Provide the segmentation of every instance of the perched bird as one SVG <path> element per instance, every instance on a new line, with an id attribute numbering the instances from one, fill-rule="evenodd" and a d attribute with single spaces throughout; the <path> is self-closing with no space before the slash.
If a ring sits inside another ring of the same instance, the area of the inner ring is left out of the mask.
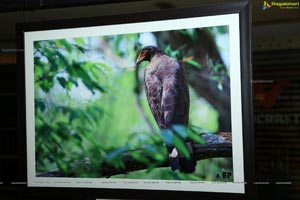
<path id="1" fill-rule="evenodd" d="M 185 77 L 184 69 L 178 61 L 174 58 L 169 57 L 166 53 L 154 46 L 146 46 L 139 53 L 136 63 L 137 65 L 144 61 L 149 61 L 149 62 L 145 69 L 144 76 L 145 89 L 148 103 L 154 117 L 158 126 L 161 130 L 166 129 L 170 129 L 171 131 L 173 125 L 178 125 L 187 126 L 189 118 L 189 103 L 190 105 L 188 84 Z M 191 173 L 195 171 L 196 162 L 193 156 L 191 141 L 183 139 L 191 155 L 189 159 L 186 158 L 182 155 L 172 146 L 167 144 L 168 152 L 169 152 L 170 164 L 173 171 L 178 169 L 182 172 L 187 173 Z"/>

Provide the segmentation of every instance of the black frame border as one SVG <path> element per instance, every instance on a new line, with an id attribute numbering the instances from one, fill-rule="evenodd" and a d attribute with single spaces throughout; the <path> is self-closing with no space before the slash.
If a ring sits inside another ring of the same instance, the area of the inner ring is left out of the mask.
<path id="1" fill-rule="evenodd" d="M 220 193 L 204 192 L 172 191 L 125 189 L 103 189 L 71 188 L 45 188 L 41 187 L 33 188 L 24 186 L 22 190 L 22 194 L 27 197 L 40 199 L 42 197 L 46 196 L 50 198 L 67 198 L 71 197 L 77 199 L 115 198 L 130 199 L 151 199 L 165 196 L 169 198 L 186 198 L 190 199 L 194 198 L 219 199 L 256 199 L 256 192 L 254 182 L 255 173 L 254 170 L 254 148 L 253 125 L 252 87 L 251 82 L 252 78 L 250 32 L 251 28 L 250 13 L 250 4 L 248 0 L 230 2 L 205 5 L 191 8 L 170 9 L 140 13 L 127 14 L 107 16 L 52 21 L 17 24 L 17 47 L 20 51 L 17 52 L 18 94 L 18 124 L 22 143 L 20 146 L 20 168 L 21 180 L 27 181 L 26 141 L 26 110 L 25 87 L 24 38 L 24 32 L 58 29 L 85 27 L 128 23 L 156 21 L 174 19 L 196 17 L 239 13 L 240 29 L 241 82 L 242 88 L 242 105 L 243 127 L 243 146 L 244 150 L 243 155 L 244 160 L 245 190 L 245 194 Z"/>

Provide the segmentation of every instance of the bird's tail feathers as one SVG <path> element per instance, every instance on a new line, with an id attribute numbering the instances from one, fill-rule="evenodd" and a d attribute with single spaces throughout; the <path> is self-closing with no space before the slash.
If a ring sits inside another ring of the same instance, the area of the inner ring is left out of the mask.
<path id="1" fill-rule="evenodd" d="M 170 154 L 169 153 L 169 158 L 170 164 L 172 171 L 174 171 L 178 169 L 179 169 L 180 166 L 179 165 L 178 153 L 176 149 L 177 148 L 172 148 L 172 150 Z"/>
<path id="2" fill-rule="evenodd" d="M 189 159 L 188 159 L 184 157 L 179 157 L 179 168 L 180 172 L 187 173 L 193 173 L 196 169 L 196 161 L 193 154 L 192 153 Z"/>
<path id="3" fill-rule="evenodd" d="M 176 148 L 173 148 L 170 154 L 169 155 L 170 164 L 172 171 L 174 171 L 178 169 L 181 171 L 179 172 L 188 173 L 192 173 L 195 171 L 196 165 L 196 159 L 195 159 L 191 144 L 191 142 L 186 142 L 187 149 L 188 149 L 190 153 L 190 157 L 188 158 L 185 157 L 181 155 L 177 152 Z"/>

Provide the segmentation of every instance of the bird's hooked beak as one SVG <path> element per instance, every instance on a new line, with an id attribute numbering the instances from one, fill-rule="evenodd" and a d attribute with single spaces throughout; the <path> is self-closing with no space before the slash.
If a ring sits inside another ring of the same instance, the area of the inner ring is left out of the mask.
<path id="1" fill-rule="evenodd" d="M 146 57 L 146 52 L 145 51 L 141 51 L 139 54 L 138 59 L 137 57 L 136 63 L 137 65 L 144 61 Z"/>

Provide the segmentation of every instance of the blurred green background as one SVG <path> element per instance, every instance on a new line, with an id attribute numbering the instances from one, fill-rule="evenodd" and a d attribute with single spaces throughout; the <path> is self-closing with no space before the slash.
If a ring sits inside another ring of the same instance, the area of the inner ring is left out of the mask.
<path id="1" fill-rule="evenodd" d="M 66 174 L 72 174 L 77 177 L 102 177 L 99 167 L 99 163 L 104 161 L 109 164 L 111 168 L 120 169 L 125 168 L 121 158 L 124 152 L 128 152 L 134 159 L 147 165 L 147 169 L 128 173 L 111 176 L 111 178 L 128 178 L 141 179 L 232 181 L 232 176 L 227 179 L 220 179 L 216 177 L 219 173 L 228 172 L 233 173 L 231 158 L 216 158 L 198 161 L 196 172 L 191 175 L 182 174 L 178 172 L 172 172 L 169 167 L 163 168 L 154 167 L 167 158 L 167 151 L 163 144 L 163 139 L 152 115 L 147 102 L 143 86 L 143 69 L 147 63 L 142 63 L 138 69 L 134 63 L 141 47 L 148 45 L 154 45 L 159 47 L 171 56 L 177 58 L 186 68 L 188 80 L 190 84 L 190 96 L 191 100 L 189 122 L 191 128 L 199 134 L 203 132 L 231 131 L 230 108 L 229 47 L 228 30 L 227 26 L 180 30 L 161 32 L 118 35 L 38 41 L 34 43 L 35 113 L 36 174 L 58 169 Z M 134 151 L 139 150 L 153 157 L 151 161 Z"/>

